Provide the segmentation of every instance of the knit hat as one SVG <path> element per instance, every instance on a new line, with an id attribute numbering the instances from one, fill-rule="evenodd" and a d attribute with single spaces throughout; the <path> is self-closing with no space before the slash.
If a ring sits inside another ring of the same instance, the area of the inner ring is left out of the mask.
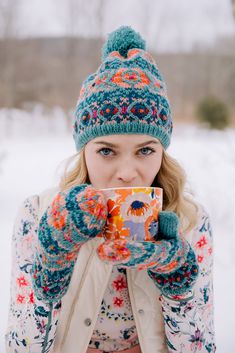
<path id="1" fill-rule="evenodd" d="M 146 134 L 157 138 L 162 144 L 165 149 L 169 146 L 172 129 L 171 110 L 166 94 L 166 89 L 164 81 L 160 72 L 153 58 L 145 49 L 145 42 L 138 33 L 128 26 L 122 26 L 110 34 L 107 41 L 103 47 L 102 63 L 96 72 L 88 77 L 83 83 L 78 100 L 75 112 L 75 116 L 73 136 L 78 151 L 88 142 L 93 139 L 100 136 L 116 134 Z"/>

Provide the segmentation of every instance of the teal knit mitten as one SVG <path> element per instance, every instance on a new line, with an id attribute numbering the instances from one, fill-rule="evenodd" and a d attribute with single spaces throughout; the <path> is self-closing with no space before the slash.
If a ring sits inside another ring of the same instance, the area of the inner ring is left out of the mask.
<path id="1" fill-rule="evenodd" d="M 179 235 L 179 220 L 175 212 L 163 211 L 159 213 L 159 229 L 158 240 L 154 242 L 141 242 L 129 241 L 125 239 L 121 240 L 107 240 L 96 249 L 101 260 L 123 268 L 147 269 L 148 274 L 155 284 L 161 291 L 163 295 L 175 298 L 191 295 L 191 290 L 198 276 L 198 266 L 195 254 L 189 243 L 184 238 Z"/>
<path id="2" fill-rule="evenodd" d="M 31 274 L 36 297 L 49 302 L 58 301 L 66 292 L 69 284 L 80 247 L 86 242 L 100 234 L 101 234 L 107 218 L 107 207 L 102 193 L 87 184 L 82 184 L 71 188 L 67 191 L 58 193 L 51 204 L 44 213 L 40 221 L 38 230 L 39 250 L 36 252 Z"/>
<path id="3" fill-rule="evenodd" d="M 161 290 L 162 294 L 172 299 L 191 298 L 192 296 L 192 290 L 199 273 L 199 268 L 194 250 L 186 240 L 179 235 L 179 220 L 177 216 L 174 212 L 161 211 L 159 217 L 160 236 L 163 242 L 168 241 L 171 246 L 171 250 L 163 263 L 159 267 L 158 265 L 146 271 L 152 279 L 157 287 Z"/>

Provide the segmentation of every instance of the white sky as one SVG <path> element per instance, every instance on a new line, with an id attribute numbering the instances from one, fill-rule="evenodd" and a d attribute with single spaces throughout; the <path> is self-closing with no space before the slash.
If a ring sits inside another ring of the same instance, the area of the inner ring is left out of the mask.
<path id="1" fill-rule="evenodd" d="M 189 49 L 194 45 L 205 42 L 212 43 L 217 36 L 229 35 L 235 32 L 235 21 L 232 16 L 231 5 L 230 0 L 112 0 L 107 0 L 105 8 L 103 12 L 103 24 L 101 32 L 103 36 L 110 32 L 121 25 L 131 25 L 142 34 L 147 41 L 148 46 L 161 51 L 166 50 Z M 78 34 L 85 36 L 96 36 L 100 32 L 97 28 L 97 9 L 102 0 L 7 0 L 19 3 L 20 7 L 17 18 L 17 33 L 21 36 L 58 36 L 65 35 L 69 33 Z M 69 15 L 69 4 L 72 4 L 72 14 Z"/>

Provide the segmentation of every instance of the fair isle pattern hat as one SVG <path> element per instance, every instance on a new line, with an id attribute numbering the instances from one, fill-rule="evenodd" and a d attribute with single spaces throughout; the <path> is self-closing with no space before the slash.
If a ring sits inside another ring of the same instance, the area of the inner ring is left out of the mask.
<path id="1" fill-rule="evenodd" d="M 110 34 L 107 41 L 104 45 L 103 50 L 102 64 L 95 73 L 89 76 L 83 83 L 78 100 L 76 108 L 73 135 L 77 151 L 81 150 L 87 142 L 97 137 L 115 134 L 145 134 L 158 138 L 165 149 L 169 146 L 172 132 L 172 126 L 171 111 L 166 92 L 165 84 L 161 74 L 153 58 L 145 49 L 145 41 L 131 27 L 123 26 Z"/>

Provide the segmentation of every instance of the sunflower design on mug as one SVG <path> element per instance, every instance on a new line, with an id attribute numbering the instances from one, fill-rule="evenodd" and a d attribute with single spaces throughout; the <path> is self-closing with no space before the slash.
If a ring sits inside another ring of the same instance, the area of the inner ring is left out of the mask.
<path id="1" fill-rule="evenodd" d="M 150 207 L 151 201 L 151 197 L 147 194 L 142 192 L 138 192 L 126 197 L 125 203 L 121 204 L 120 210 L 122 218 L 126 221 L 130 220 L 136 223 L 141 223 L 145 222 L 147 218 L 153 214 L 151 206 Z"/>
<path id="2" fill-rule="evenodd" d="M 102 190 L 106 198 L 109 213 L 104 234 L 105 238 L 110 240 L 119 239 L 127 239 L 135 241 L 152 241 L 156 240 L 158 229 L 158 213 L 162 206 L 162 189 L 153 187 L 132 187 L 128 188 L 106 189 Z"/>

